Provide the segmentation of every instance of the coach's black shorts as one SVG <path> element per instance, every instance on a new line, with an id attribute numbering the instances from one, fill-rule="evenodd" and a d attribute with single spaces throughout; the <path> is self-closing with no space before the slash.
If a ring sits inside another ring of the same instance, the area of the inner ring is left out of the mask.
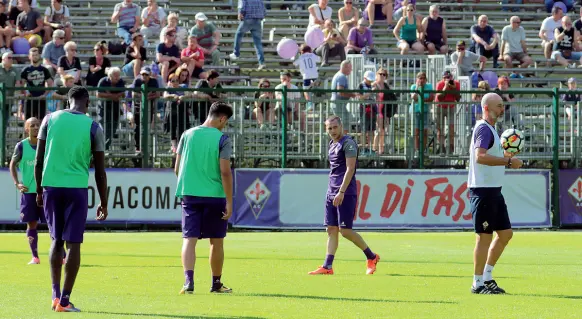
<path id="1" fill-rule="evenodd" d="M 496 188 L 470 188 L 469 191 L 470 209 L 472 216 L 474 228 L 476 233 L 482 233 L 491 234 L 495 231 L 511 229 L 511 224 L 504 198 L 501 192 L 501 187 Z"/>

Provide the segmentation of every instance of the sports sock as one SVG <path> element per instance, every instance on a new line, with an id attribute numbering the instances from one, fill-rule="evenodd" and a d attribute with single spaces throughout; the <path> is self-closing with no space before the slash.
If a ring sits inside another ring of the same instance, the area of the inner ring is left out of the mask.
<path id="1" fill-rule="evenodd" d="M 212 287 L 215 289 L 217 289 L 221 287 L 222 286 L 221 279 L 221 275 L 219 276 L 212 276 Z"/>
<path id="2" fill-rule="evenodd" d="M 58 283 L 56 284 L 52 284 L 52 299 L 59 298 L 61 297 L 60 285 Z"/>
<path id="3" fill-rule="evenodd" d="M 62 295 L 61 293 L 60 304 L 62 307 L 66 307 L 68 306 L 70 302 L 69 301 L 71 292 L 69 291 L 63 290 Z"/>
<path id="4" fill-rule="evenodd" d="M 192 270 L 186 270 L 185 272 L 184 270 L 185 280 L 185 285 L 187 285 L 191 283 L 193 284 L 193 275 L 194 271 Z"/>
<path id="5" fill-rule="evenodd" d="M 484 285 L 483 280 L 483 275 L 474 275 L 473 286 L 474 287 L 479 287 Z"/>
<path id="6" fill-rule="evenodd" d="M 331 269 L 334 259 L 335 256 L 333 255 L 327 254 L 324 262 L 323 267 L 327 269 Z"/>
<path id="7" fill-rule="evenodd" d="M 374 259 L 376 256 L 370 249 L 368 246 L 364 251 L 363 249 L 364 254 L 365 254 L 367 259 Z"/>
<path id="8" fill-rule="evenodd" d="M 495 267 L 487 264 L 486 265 L 484 269 L 483 280 L 486 281 L 490 281 L 493 279 L 492 276 L 492 272 L 494 268 Z"/>
<path id="9" fill-rule="evenodd" d="M 27 229 L 26 233 L 28 238 L 29 238 L 29 243 L 32 254 L 33 257 L 38 258 L 37 243 L 38 245 L 38 233 L 36 229 Z"/>

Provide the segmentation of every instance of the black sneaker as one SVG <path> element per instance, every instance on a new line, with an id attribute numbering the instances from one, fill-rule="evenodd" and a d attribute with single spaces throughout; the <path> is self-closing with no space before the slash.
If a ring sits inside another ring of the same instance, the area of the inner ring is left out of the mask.
<path id="1" fill-rule="evenodd" d="M 194 292 L 194 284 L 192 283 L 188 283 L 187 285 L 186 283 L 180 291 L 179 294 L 193 294 Z"/>
<path id="2" fill-rule="evenodd" d="M 220 282 L 219 286 L 213 286 L 210 291 L 210 293 L 232 293 L 232 289 L 225 286 L 221 283 Z"/>
<path id="3" fill-rule="evenodd" d="M 471 293 L 476 294 L 491 294 L 491 291 L 485 286 L 483 285 L 481 286 L 476 287 L 472 286 L 471 289 Z"/>
<path id="4" fill-rule="evenodd" d="M 506 292 L 505 290 L 499 287 L 495 281 L 496 280 L 489 280 L 491 281 L 486 281 L 484 282 L 484 286 L 494 294 L 505 294 Z"/>

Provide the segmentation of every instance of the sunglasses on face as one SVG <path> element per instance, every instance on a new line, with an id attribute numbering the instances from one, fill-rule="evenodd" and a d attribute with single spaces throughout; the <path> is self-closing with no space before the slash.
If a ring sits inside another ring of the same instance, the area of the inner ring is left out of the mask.
<path id="1" fill-rule="evenodd" d="M 520 21 L 515 21 L 511 23 L 519 24 L 522 22 Z"/>
<path id="2" fill-rule="evenodd" d="M 415 10 L 413 9 L 409 9 L 406 11 L 412 12 Z"/>
<path id="3" fill-rule="evenodd" d="M 261 88 L 268 88 L 271 86 L 269 85 L 261 85 Z"/>
<path id="4" fill-rule="evenodd" d="M 174 83 L 178 83 L 178 81 L 176 80 L 172 80 L 169 82 Z"/>
<path id="5" fill-rule="evenodd" d="M 460 51 L 464 51 L 465 49 L 465 47 L 458 47 L 457 49 Z"/>
<path id="6" fill-rule="evenodd" d="M 379 73 L 380 76 L 387 77 L 387 73 Z"/>

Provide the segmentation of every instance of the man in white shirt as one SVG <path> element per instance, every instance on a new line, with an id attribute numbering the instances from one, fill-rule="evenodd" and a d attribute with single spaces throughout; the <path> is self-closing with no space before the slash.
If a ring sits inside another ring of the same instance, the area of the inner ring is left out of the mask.
<path id="1" fill-rule="evenodd" d="M 527 47 L 525 29 L 521 25 L 520 27 L 521 21 L 517 15 L 510 18 L 510 25 L 504 27 L 502 31 L 501 41 L 501 55 L 505 62 L 507 68 L 512 68 L 514 59 L 520 61 L 519 67 L 525 68 L 531 64 L 532 60 L 527 53 Z"/>
<path id="2" fill-rule="evenodd" d="M 471 141 L 468 182 L 470 206 L 475 232 L 477 236 L 476 245 L 474 251 L 474 277 L 471 292 L 475 294 L 504 294 L 505 290 L 499 287 L 492 277 L 492 272 L 494 267 L 513 234 L 507 208 L 501 191 L 505 167 L 516 169 L 522 166 L 522 161 L 503 150 L 499 137 L 494 127 L 497 120 L 503 116 L 505 110 L 502 99 L 497 93 L 487 93 L 482 99 L 483 119 L 476 122 Z M 493 231 L 498 235 L 493 241 Z"/>
<path id="3" fill-rule="evenodd" d="M 553 48 L 555 43 L 554 38 L 554 30 L 561 26 L 561 20 L 563 16 L 563 10 L 557 6 L 552 8 L 552 16 L 549 17 L 543 20 L 539 33 L 539 36 L 542 40 L 542 46 L 544 50 L 544 55 L 546 59 L 550 59 Z"/>

